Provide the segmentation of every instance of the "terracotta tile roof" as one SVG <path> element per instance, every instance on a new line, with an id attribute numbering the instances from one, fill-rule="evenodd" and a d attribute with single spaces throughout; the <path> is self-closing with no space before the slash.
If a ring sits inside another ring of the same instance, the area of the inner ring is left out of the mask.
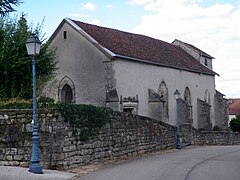
<path id="1" fill-rule="evenodd" d="M 118 30 L 89 24 L 85 23 L 79 21 L 71 20 L 73 22 L 100 44 L 103 47 L 109 50 L 113 53 L 118 57 L 123 57 L 127 59 L 136 59 L 160 65 L 179 69 L 183 69 L 189 71 L 201 73 L 205 74 L 216 75 L 216 73 L 209 69 L 204 66 L 198 62 L 191 56 L 179 47 L 161 40 L 155 39 L 147 36 L 125 32 Z"/>
<path id="2" fill-rule="evenodd" d="M 230 99 L 228 100 L 229 108 L 229 114 L 232 115 L 236 115 L 240 114 L 240 99 Z"/>

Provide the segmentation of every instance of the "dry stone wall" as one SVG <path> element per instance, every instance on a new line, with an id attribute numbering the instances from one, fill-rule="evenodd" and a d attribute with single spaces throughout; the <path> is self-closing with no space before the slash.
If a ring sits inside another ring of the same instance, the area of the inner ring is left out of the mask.
<path id="1" fill-rule="evenodd" d="M 115 112 L 111 113 L 111 122 L 107 124 L 100 130 L 98 135 L 85 142 L 79 141 L 79 136 L 74 133 L 71 127 L 64 121 L 59 112 L 55 111 L 54 109 L 38 111 L 39 131 L 40 140 L 41 160 L 44 168 L 59 169 L 68 169 L 95 162 L 102 162 L 112 159 L 116 159 L 124 157 L 135 156 L 143 153 L 157 151 L 168 148 L 173 148 L 175 143 L 175 127 L 157 121 L 153 119 L 125 113 Z M 31 110 L 7 110 L 5 111 L 0 111 L 0 165 L 15 165 L 28 166 L 31 154 L 31 148 L 32 114 Z"/>
<path id="2" fill-rule="evenodd" d="M 180 130 L 181 128 L 181 136 L 184 142 L 186 142 L 193 145 L 240 145 L 240 133 L 227 131 L 201 131 L 193 127 L 189 124 L 182 124 Z"/>

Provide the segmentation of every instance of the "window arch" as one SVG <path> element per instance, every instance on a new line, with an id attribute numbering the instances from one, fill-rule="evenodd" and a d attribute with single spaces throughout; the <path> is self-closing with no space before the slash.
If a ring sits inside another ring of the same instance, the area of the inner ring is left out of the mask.
<path id="1" fill-rule="evenodd" d="M 165 82 L 163 80 L 159 86 L 158 94 L 159 94 L 161 98 L 165 101 L 164 103 L 163 112 L 167 119 L 168 115 L 168 89 Z"/>
<path id="2" fill-rule="evenodd" d="M 75 86 L 73 82 L 69 77 L 65 76 L 60 82 L 59 84 L 58 93 L 58 97 L 59 101 L 61 101 L 67 103 L 75 103 Z"/>
<path id="3" fill-rule="evenodd" d="M 205 93 L 204 97 L 204 101 L 209 104 L 210 104 L 210 94 L 208 90 L 206 90 Z"/>
<path id="4" fill-rule="evenodd" d="M 184 98 L 185 102 L 189 105 L 191 105 L 191 95 L 190 91 L 188 87 L 186 87 L 184 93 Z"/>

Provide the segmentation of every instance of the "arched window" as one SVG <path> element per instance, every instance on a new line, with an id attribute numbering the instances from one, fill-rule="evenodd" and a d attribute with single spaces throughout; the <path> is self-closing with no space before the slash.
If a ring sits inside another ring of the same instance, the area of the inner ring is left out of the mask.
<path id="1" fill-rule="evenodd" d="M 165 102 L 164 101 L 163 112 L 165 117 L 168 118 L 168 90 L 165 82 L 163 80 L 159 86 L 159 90 L 158 93 L 160 96 Z"/>
<path id="2" fill-rule="evenodd" d="M 61 92 L 61 101 L 65 103 L 69 103 L 69 104 L 73 102 L 73 93 L 71 87 L 67 84 L 65 84 L 62 89 Z"/>
<path id="3" fill-rule="evenodd" d="M 75 103 L 75 86 L 73 82 L 69 77 L 65 76 L 60 82 L 59 84 L 58 93 L 58 99 L 63 102 L 68 103 Z"/>
<path id="4" fill-rule="evenodd" d="M 209 104 L 210 104 L 210 94 L 208 90 L 206 90 L 205 93 L 204 97 L 204 101 Z"/>
<path id="5" fill-rule="evenodd" d="M 190 91 L 188 87 L 186 87 L 184 93 L 184 98 L 185 102 L 189 105 L 191 105 L 191 95 Z"/>

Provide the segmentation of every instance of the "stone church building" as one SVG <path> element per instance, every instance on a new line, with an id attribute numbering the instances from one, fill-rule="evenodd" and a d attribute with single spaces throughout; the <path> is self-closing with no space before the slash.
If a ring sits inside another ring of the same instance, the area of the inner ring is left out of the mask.
<path id="1" fill-rule="evenodd" d="M 174 93 L 177 88 L 180 92 L 180 123 L 189 123 L 199 129 L 210 129 L 216 125 L 222 128 L 225 128 L 225 116 L 228 117 L 225 111 L 221 110 L 225 108 L 225 99 L 220 95 L 216 93 L 215 86 L 215 76 L 219 75 L 212 70 L 212 63 L 213 57 L 192 45 L 175 39 L 172 44 L 156 39 L 142 35 L 125 32 L 119 30 L 97 26 L 66 18 L 60 24 L 53 34 L 50 39 L 50 47 L 56 50 L 58 66 L 57 74 L 54 80 L 48 83 L 44 90 L 45 96 L 51 97 L 58 101 L 62 101 L 67 103 L 88 104 L 110 107 L 115 110 L 147 116 L 174 125 L 176 124 L 176 101 L 174 97 Z"/>

